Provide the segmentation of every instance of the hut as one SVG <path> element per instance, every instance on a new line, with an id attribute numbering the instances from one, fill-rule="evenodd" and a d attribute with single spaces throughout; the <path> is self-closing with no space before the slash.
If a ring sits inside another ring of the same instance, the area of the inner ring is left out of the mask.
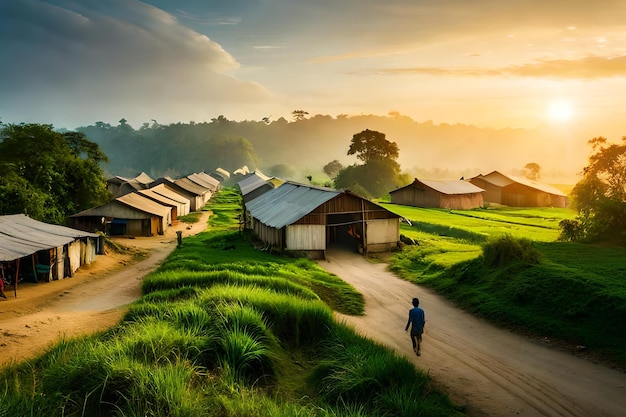
<path id="1" fill-rule="evenodd" d="M 188 179 L 201 186 L 208 189 L 213 193 L 219 191 L 221 187 L 219 180 L 203 172 L 199 173 L 194 173 L 187 176 Z"/>
<path id="2" fill-rule="evenodd" d="M 213 193 L 210 189 L 202 186 L 186 177 L 175 180 L 174 183 L 180 187 L 196 195 L 195 202 L 192 203 L 191 211 L 200 211 L 204 206 L 210 199 Z"/>
<path id="3" fill-rule="evenodd" d="M 2 279 L 11 283 L 14 288 L 15 295 L 17 295 L 17 285 L 21 277 L 35 282 L 57 280 L 70 277 L 83 265 L 87 265 L 95 261 L 96 255 L 103 252 L 102 239 L 99 235 L 57 225 L 50 224 L 32 219 L 24 214 L 16 214 L 0 216 L 0 272 Z"/>
<path id="4" fill-rule="evenodd" d="M 119 176 L 115 176 L 107 180 L 107 189 L 114 198 L 130 193 L 140 190 L 149 188 L 149 184 L 155 181 L 144 172 L 141 172 L 139 175 L 133 178 L 127 178 Z"/>
<path id="5" fill-rule="evenodd" d="M 396 204 L 427 208 L 441 208 L 459 210 L 478 208 L 484 206 L 483 194 L 484 190 L 464 180 L 429 180 L 416 178 L 412 183 L 404 187 L 399 188 L 390 192 L 391 203 Z"/>
<path id="6" fill-rule="evenodd" d="M 189 203 L 189 211 L 198 211 L 205 205 L 205 195 L 208 190 L 201 188 L 190 182 L 192 185 L 190 186 L 184 183 L 179 182 L 178 185 L 173 178 L 165 176 L 157 179 L 151 184 L 151 188 L 154 188 L 162 184 L 168 191 L 172 191 L 179 195 L 183 196 Z"/>
<path id="7" fill-rule="evenodd" d="M 398 246 L 400 216 L 368 200 L 349 192 L 305 185 L 288 181 L 278 187 L 270 190 L 247 202 L 245 206 L 244 226 L 252 230 L 265 243 L 267 248 L 286 253 L 304 254 L 311 258 L 324 258 L 328 248 L 333 245 L 348 245 L 354 250 L 364 254 L 388 251 Z"/>
<path id="8" fill-rule="evenodd" d="M 163 195 L 157 193 L 151 189 L 145 190 L 139 190 L 137 193 L 144 197 L 145 197 L 164 206 L 167 206 L 171 208 L 170 219 L 170 225 L 178 221 L 178 214 L 179 202 L 172 199 Z"/>
<path id="9" fill-rule="evenodd" d="M 550 207 L 567 208 L 569 203 L 567 195 L 551 185 L 545 184 L 525 178 L 509 175 L 505 175 L 497 171 L 484 175 L 479 175 L 470 179 L 470 182 L 481 188 L 485 189 L 485 201 L 489 203 L 505 205 L 515 207 Z"/>
<path id="10" fill-rule="evenodd" d="M 270 190 L 276 188 L 276 184 L 271 181 L 271 178 L 258 171 L 254 171 L 238 182 L 237 184 L 241 192 L 244 204 L 249 201 L 252 200 Z"/>
<path id="11" fill-rule="evenodd" d="M 162 205 L 136 193 L 131 193 L 117 198 L 104 205 L 86 210 L 70 216 L 67 221 L 74 227 L 81 230 L 92 231 L 99 230 L 111 235 L 146 236 L 162 235 L 171 221 L 171 207 Z"/>
<path id="12" fill-rule="evenodd" d="M 159 184 L 150 188 L 149 190 L 157 194 L 161 195 L 170 199 L 178 203 L 178 208 L 177 212 L 178 216 L 184 216 L 190 213 L 190 199 L 181 193 L 175 191 L 170 187 L 165 184 Z"/>

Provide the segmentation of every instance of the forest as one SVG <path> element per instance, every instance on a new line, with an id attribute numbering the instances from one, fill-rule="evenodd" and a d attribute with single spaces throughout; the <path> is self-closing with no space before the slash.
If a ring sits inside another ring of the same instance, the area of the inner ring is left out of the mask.
<path id="1" fill-rule="evenodd" d="M 161 124 L 154 120 L 139 127 L 132 127 L 123 117 L 116 126 L 102 121 L 76 129 L 98 144 L 110 161 L 102 167 L 107 175 L 134 176 L 143 171 L 154 177 L 166 175 L 177 177 L 200 171 L 210 171 L 219 167 L 231 172 L 245 165 L 251 170 L 259 169 L 268 174 L 303 182 L 309 175 L 323 184 L 328 178 L 323 171 L 324 165 L 336 160 L 346 167 L 356 163 L 356 159 L 347 154 L 352 136 L 356 133 L 368 129 L 385 133 L 387 140 L 397 143 L 399 150 L 398 163 L 407 176 L 434 179 L 457 179 L 462 176 L 469 177 L 497 170 L 517 175 L 529 161 L 542 166 L 542 182 L 574 184 L 577 180 L 576 175 L 584 165 L 588 151 L 585 138 L 573 139 L 567 135 L 547 129 L 494 129 L 465 125 L 434 124 L 430 121 L 418 122 L 394 112 L 386 116 L 363 115 L 349 116 L 314 115 L 309 118 L 305 112 L 294 111 L 293 120 L 264 118 L 258 121 L 233 121 L 221 115 L 204 122 Z"/>

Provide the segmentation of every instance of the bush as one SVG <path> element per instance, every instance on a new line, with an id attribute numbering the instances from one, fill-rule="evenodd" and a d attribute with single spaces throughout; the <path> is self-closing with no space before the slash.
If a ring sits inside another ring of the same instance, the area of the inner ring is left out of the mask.
<path id="1" fill-rule="evenodd" d="M 520 262 L 529 265 L 539 264 L 540 252 L 533 246 L 533 242 L 529 239 L 523 238 L 515 238 L 507 234 L 490 241 L 483 245 L 483 257 L 486 266 L 495 267 L 500 267 L 515 262 Z"/>

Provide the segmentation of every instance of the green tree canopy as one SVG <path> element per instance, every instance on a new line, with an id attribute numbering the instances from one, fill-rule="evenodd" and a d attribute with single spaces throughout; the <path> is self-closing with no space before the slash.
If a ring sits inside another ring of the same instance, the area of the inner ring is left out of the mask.
<path id="1" fill-rule="evenodd" d="M 527 178 L 531 180 L 538 180 L 540 176 L 540 174 L 541 168 L 539 164 L 532 162 L 531 163 L 527 163 L 524 167 L 522 171 L 522 174 Z"/>
<path id="2" fill-rule="evenodd" d="M 378 160 L 396 160 L 399 156 L 399 151 L 397 143 L 388 141 L 385 134 L 367 129 L 354 135 L 353 136 L 347 155 L 356 155 L 358 159 L 367 164 L 370 162 Z"/>
<path id="3" fill-rule="evenodd" d="M 330 178 L 334 178 L 343 168 L 343 165 L 336 159 L 332 161 L 325 165 L 324 164 L 323 170 Z"/>
<path id="4" fill-rule="evenodd" d="M 605 137 L 597 137 L 589 141 L 594 152 L 589 158 L 589 163 L 583 170 L 583 179 L 577 183 L 572 191 L 573 205 L 578 213 L 576 220 L 561 224 L 563 237 L 567 239 L 581 238 L 586 239 L 615 240 L 626 240 L 626 137 L 622 138 L 622 144 L 609 144 Z"/>
<path id="5" fill-rule="evenodd" d="M 38 220 L 60 224 L 64 224 L 66 216 L 108 201 L 106 182 L 99 164 L 108 160 L 95 143 L 90 142 L 83 133 L 73 132 L 61 133 L 54 131 L 52 125 L 34 124 L 5 125 L 0 131 L 0 153 L 3 157 L 2 168 L 0 172 L 0 198 L 3 202 L 0 206 L 0 214 L 13 214 L 23 212 Z"/>
<path id="6" fill-rule="evenodd" d="M 368 130 L 353 135 L 348 155 L 356 154 L 358 159 L 365 163 L 361 165 L 354 165 L 340 170 L 334 180 L 335 188 L 350 190 L 366 198 L 377 198 L 382 197 L 399 186 L 408 182 L 407 175 L 402 174 L 399 165 L 396 161 L 400 153 L 396 144 L 387 140 L 384 133 Z"/>

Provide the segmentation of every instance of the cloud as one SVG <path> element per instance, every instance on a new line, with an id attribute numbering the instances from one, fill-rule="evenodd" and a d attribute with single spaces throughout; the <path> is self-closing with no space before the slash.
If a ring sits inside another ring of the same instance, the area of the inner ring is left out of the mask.
<path id="1" fill-rule="evenodd" d="M 392 68 L 377 70 L 370 70 L 369 73 L 375 74 L 400 75 L 412 74 L 438 76 L 473 77 L 487 77 L 491 76 L 502 77 L 512 76 L 519 77 L 573 79 L 598 79 L 616 77 L 626 77 L 626 56 L 608 57 L 590 56 L 575 60 L 560 59 L 556 60 L 540 60 L 532 63 L 498 68 L 457 68 L 423 67 Z"/>
<path id="2" fill-rule="evenodd" d="M 48 121 L 50 115 L 66 114 L 63 120 L 72 120 L 72 114 L 90 114 L 99 120 L 112 111 L 131 120 L 126 114 L 139 113 L 138 108 L 152 107 L 159 112 L 154 118 L 186 119 L 182 114 L 214 116 L 210 109 L 219 107 L 222 112 L 243 102 L 263 104 L 272 94 L 256 83 L 236 78 L 233 74 L 239 67 L 238 62 L 218 44 L 204 35 L 180 25 L 173 16 L 159 9 L 135 0 L 85 1 L 57 0 L 43 1 L 23 0 L 18 2 L 0 2 L 0 48 L 3 63 L 0 67 L 0 115 L 7 122 L 7 115 L 16 115 L 18 108 L 25 109 L 29 115 Z"/>

